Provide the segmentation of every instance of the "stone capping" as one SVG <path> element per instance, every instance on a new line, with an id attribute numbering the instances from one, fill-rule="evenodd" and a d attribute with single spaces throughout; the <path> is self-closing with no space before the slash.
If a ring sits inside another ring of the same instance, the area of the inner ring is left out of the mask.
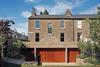
<path id="1" fill-rule="evenodd" d="M 44 15 L 40 16 L 42 15 L 38 15 L 36 16 L 30 16 L 29 19 L 77 19 L 77 20 L 89 18 L 90 19 L 97 19 L 97 15 L 74 15 L 70 16 L 62 15 Z"/>

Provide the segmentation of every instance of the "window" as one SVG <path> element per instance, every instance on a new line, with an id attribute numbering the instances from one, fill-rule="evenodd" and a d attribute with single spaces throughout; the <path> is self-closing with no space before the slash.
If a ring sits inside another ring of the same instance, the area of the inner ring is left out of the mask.
<path id="1" fill-rule="evenodd" d="M 60 24 L 60 28 L 63 29 L 65 28 L 65 25 L 64 20 L 61 20 Z"/>
<path id="2" fill-rule="evenodd" d="M 77 28 L 80 29 L 82 28 L 82 21 L 80 20 L 78 21 L 77 22 Z"/>
<path id="3" fill-rule="evenodd" d="M 64 42 L 64 33 L 60 33 L 60 41 L 63 42 Z"/>
<path id="4" fill-rule="evenodd" d="M 39 20 L 35 20 L 35 27 L 36 29 L 40 29 L 40 21 Z"/>
<path id="5" fill-rule="evenodd" d="M 50 23 L 48 23 L 48 35 L 52 35 L 52 24 Z"/>
<path id="6" fill-rule="evenodd" d="M 40 38 L 39 40 L 39 33 L 35 33 L 35 41 L 38 42 L 39 42 Z"/>
<path id="7" fill-rule="evenodd" d="M 79 40 L 82 39 L 82 33 L 77 33 L 77 41 L 81 41 Z"/>

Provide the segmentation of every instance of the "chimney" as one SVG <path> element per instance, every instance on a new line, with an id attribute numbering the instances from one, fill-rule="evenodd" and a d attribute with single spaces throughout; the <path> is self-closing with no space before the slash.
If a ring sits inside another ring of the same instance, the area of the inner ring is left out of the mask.
<path id="1" fill-rule="evenodd" d="M 36 16 L 36 10 L 33 6 L 32 9 L 32 16 Z"/>
<path id="2" fill-rule="evenodd" d="M 69 9 L 67 9 L 65 15 L 68 16 L 72 16 L 71 10 Z"/>

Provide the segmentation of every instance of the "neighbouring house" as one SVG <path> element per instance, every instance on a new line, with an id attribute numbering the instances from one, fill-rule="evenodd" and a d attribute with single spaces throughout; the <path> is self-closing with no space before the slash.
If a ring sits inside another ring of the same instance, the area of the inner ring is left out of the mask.
<path id="1" fill-rule="evenodd" d="M 37 12 L 33 11 L 31 16 L 28 19 L 28 38 L 29 42 L 26 43 L 28 50 L 27 48 L 26 54 L 27 52 L 26 59 L 29 60 L 35 61 L 36 59 L 37 54 L 40 54 L 41 60 L 41 62 L 48 62 L 52 63 L 53 61 L 53 63 L 60 62 L 73 63 L 73 62 L 75 63 L 76 62 L 76 58 L 77 56 L 80 52 L 80 50 L 78 48 L 77 44 L 79 40 L 86 38 L 88 38 L 90 34 L 90 22 L 93 22 L 91 21 L 97 18 L 97 16 L 95 15 L 73 15 L 69 9 L 67 9 L 65 13 L 65 15 L 50 15 L 48 14 L 36 15 L 36 13 Z M 87 21 L 86 18 L 90 19 L 89 20 L 89 22 L 85 22 Z"/>
<path id="2" fill-rule="evenodd" d="M 12 37 L 18 40 L 25 41 L 29 40 L 28 39 L 28 38 L 24 33 L 20 33 L 16 31 L 12 30 L 11 29 L 12 35 Z"/>
<path id="3" fill-rule="evenodd" d="M 3 21 L 10 21 L 5 19 L 2 19 L 0 20 L 0 32 L 6 32 L 5 35 L 7 34 L 8 35 L 8 38 L 10 37 L 10 38 L 15 38 L 19 40 L 22 40 L 22 41 L 27 41 L 27 36 L 24 33 L 23 34 L 22 33 L 18 33 L 17 30 L 8 29 L 5 31 L 4 29 L 6 28 L 4 28 L 6 24 L 5 24 L 6 22 Z M 4 28 L 4 29 L 3 28 Z"/>

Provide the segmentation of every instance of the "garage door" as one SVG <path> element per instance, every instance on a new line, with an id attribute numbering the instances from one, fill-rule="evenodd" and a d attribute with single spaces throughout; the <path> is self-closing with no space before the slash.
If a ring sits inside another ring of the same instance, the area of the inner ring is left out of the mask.
<path id="1" fill-rule="evenodd" d="M 38 50 L 37 48 L 37 53 L 40 53 L 41 57 L 41 61 L 44 62 L 65 62 L 65 49 L 63 48 L 39 48 Z"/>
<path id="2" fill-rule="evenodd" d="M 68 62 L 76 62 L 76 59 L 77 55 L 81 52 L 76 48 L 69 48 L 68 51 Z"/>

